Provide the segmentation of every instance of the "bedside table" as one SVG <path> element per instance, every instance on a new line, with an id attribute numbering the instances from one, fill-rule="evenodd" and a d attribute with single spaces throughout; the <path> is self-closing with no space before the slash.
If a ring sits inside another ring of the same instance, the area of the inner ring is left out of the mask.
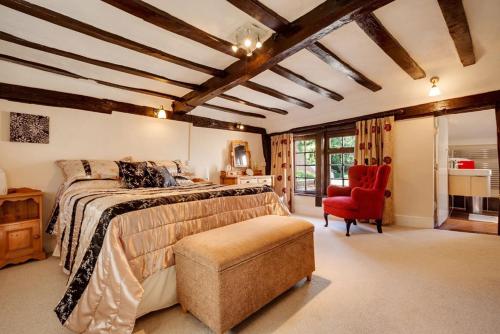
<path id="1" fill-rule="evenodd" d="M 42 225 L 42 204 L 43 194 L 41 191 L 28 188 L 16 188 L 14 189 L 9 189 L 7 195 L 0 195 L 0 268 L 8 264 L 14 264 L 23 262 L 32 259 L 45 259 L 46 256 L 43 250 Z"/>

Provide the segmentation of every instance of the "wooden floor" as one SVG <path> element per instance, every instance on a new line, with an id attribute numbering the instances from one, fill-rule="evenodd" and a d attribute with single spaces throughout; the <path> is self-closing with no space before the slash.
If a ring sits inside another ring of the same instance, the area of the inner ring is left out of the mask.
<path id="1" fill-rule="evenodd" d="M 498 224 L 477 221 L 473 221 L 469 220 L 459 217 L 451 217 L 442 225 L 441 225 L 439 229 L 446 230 L 466 232 L 474 233 L 489 234 L 498 235 Z"/>

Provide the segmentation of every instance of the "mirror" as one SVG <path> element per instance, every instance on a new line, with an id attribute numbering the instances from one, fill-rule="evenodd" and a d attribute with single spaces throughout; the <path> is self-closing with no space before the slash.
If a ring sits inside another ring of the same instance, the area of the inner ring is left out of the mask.
<path id="1" fill-rule="evenodd" d="M 250 159 L 250 152 L 248 148 L 248 143 L 245 141 L 232 141 L 231 150 L 232 159 L 232 163 L 233 167 L 238 168 L 250 168 L 251 164 Z"/>

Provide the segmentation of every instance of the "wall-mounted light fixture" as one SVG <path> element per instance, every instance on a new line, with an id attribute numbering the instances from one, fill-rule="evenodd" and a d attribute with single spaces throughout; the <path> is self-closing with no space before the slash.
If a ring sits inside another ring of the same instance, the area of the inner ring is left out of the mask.
<path id="1" fill-rule="evenodd" d="M 441 94 L 439 87 L 438 88 L 437 84 L 439 80 L 439 77 L 435 76 L 431 78 L 430 81 L 432 84 L 431 89 L 430 87 L 429 94 L 427 94 L 431 97 L 437 96 Z"/>
<path id="2" fill-rule="evenodd" d="M 158 119 L 167 119 L 167 114 L 163 107 L 163 104 L 160 109 L 156 111 L 156 113 L 155 114 Z"/>

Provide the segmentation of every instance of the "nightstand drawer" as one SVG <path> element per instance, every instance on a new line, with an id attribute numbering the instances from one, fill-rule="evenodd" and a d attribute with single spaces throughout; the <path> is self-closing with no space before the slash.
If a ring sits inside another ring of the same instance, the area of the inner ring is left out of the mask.
<path id="1" fill-rule="evenodd" d="M 40 232 L 40 224 L 39 220 L 33 220 L 19 223 L 7 224 L 0 224 L 0 257 L 6 259 L 10 259 L 27 256 L 40 252 L 42 248 L 41 240 L 42 240 Z"/>

